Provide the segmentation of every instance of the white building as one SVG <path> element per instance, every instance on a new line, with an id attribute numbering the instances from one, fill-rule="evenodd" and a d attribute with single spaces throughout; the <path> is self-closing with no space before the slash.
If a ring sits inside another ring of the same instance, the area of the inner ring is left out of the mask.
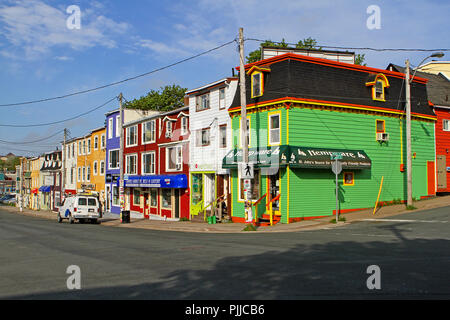
<path id="1" fill-rule="evenodd" d="M 209 212 L 212 208 L 211 203 L 221 197 L 225 200 L 222 204 L 229 208 L 231 203 L 229 179 L 229 169 L 222 169 L 222 160 L 231 149 L 231 120 L 228 113 L 228 109 L 232 102 L 237 89 L 238 77 L 231 77 L 222 79 L 206 85 L 186 92 L 189 100 L 190 132 L 190 185 L 191 193 L 190 210 L 192 216 L 196 216 L 205 207 Z"/>
<path id="2" fill-rule="evenodd" d="M 66 194 L 75 194 L 77 189 L 77 159 L 78 151 L 76 138 L 66 141 L 66 149 L 63 153 L 63 160 L 65 163 L 65 182 L 64 189 Z"/>

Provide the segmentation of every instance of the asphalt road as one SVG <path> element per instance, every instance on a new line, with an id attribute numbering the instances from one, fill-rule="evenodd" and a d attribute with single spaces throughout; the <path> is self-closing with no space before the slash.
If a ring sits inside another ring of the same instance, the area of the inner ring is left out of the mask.
<path id="1" fill-rule="evenodd" d="M 62 223 L 0 211 L 0 299 L 234 299 L 364 299 L 421 298 L 450 299 L 450 206 L 419 212 L 414 212 L 381 221 L 365 221 L 330 229 L 291 233 L 239 234 L 217 234 L 187 233 L 111 227 L 96 225 Z M 66 283 L 69 276 L 66 272 L 69 265 L 78 265 L 81 271 L 81 290 L 68 290 Z M 371 265 L 379 265 L 381 289 L 368 290 L 366 282 L 369 276 L 366 269 Z"/>

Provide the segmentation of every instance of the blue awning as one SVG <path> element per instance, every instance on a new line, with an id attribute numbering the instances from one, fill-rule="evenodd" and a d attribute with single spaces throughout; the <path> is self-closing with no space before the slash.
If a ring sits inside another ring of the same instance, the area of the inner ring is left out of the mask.
<path id="1" fill-rule="evenodd" d="M 188 188 L 188 177 L 184 174 L 175 174 L 173 175 L 162 175 L 140 176 L 132 176 L 127 178 L 129 179 L 124 180 L 124 187 L 136 187 L 159 188 Z M 118 178 L 117 183 L 118 187 L 120 182 Z"/>
<path id="2" fill-rule="evenodd" d="M 50 192 L 51 190 L 51 186 L 41 186 L 39 189 L 39 191 L 46 193 L 44 192 Z"/>

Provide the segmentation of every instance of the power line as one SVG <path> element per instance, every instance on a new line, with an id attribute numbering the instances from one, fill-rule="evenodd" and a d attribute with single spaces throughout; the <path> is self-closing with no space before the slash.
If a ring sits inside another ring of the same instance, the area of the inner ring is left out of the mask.
<path id="1" fill-rule="evenodd" d="M 350 47 L 334 46 L 316 45 L 312 45 L 312 47 L 319 48 L 323 48 L 349 50 L 361 50 L 384 51 L 415 51 L 422 52 L 443 51 L 450 51 L 450 48 L 431 49 L 415 48 L 382 48 L 360 47 Z M 246 38 L 245 40 L 255 41 L 260 42 L 264 42 L 268 41 L 268 40 L 264 40 L 252 38 Z M 278 41 L 279 42 L 269 40 L 270 41 L 274 43 L 283 43 L 287 45 L 298 45 L 294 43 L 289 43 Z M 282 49 L 284 48 L 279 48 Z"/>
<path id="2" fill-rule="evenodd" d="M 0 126 L 7 127 L 34 127 L 47 126 L 61 123 L 69 121 L 76 119 L 93 112 L 103 107 L 118 97 L 116 96 L 101 105 L 87 111 L 76 116 L 63 120 L 45 123 L 38 124 L 18 125 L 0 124 Z"/>
<path id="3" fill-rule="evenodd" d="M 61 130 L 47 137 L 32 141 L 17 142 L 15 141 L 9 141 L 1 140 L 0 138 L 0 143 L 11 144 L 21 145 L 24 144 L 31 144 L 42 141 L 49 139 L 64 131 L 64 129 Z"/>
<path id="4" fill-rule="evenodd" d="M 236 41 L 234 38 L 233 40 L 208 50 L 187 58 L 165 66 L 153 70 L 142 74 L 111 83 L 101 86 L 85 90 L 75 92 L 64 95 L 54 97 L 35 100 L 15 103 L 4 104 L 0 104 L 0 107 L 14 106 L 31 104 L 50 101 L 87 93 L 102 89 L 123 83 L 158 72 L 188 61 L 211 52 L 217 50 L 230 44 Z"/>

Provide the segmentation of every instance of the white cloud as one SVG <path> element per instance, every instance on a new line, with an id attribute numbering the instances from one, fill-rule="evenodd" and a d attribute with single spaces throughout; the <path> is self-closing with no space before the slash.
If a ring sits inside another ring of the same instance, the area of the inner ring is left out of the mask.
<path id="1" fill-rule="evenodd" d="M 114 39 L 115 35 L 122 35 L 131 27 L 125 23 L 118 23 L 102 15 L 95 15 L 95 10 L 99 7 L 99 3 L 94 3 L 94 7 L 81 10 L 81 29 L 75 29 L 71 30 L 67 28 L 66 21 L 69 16 L 65 11 L 49 5 L 39 0 L 21 0 L 9 5 L 0 6 L 0 31 L 9 44 L 7 48 L 2 49 L 1 54 L 5 57 L 20 59 L 33 60 L 39 58 L 48 53 L 55 47 L 68 47 L 75 50 L 80 50 L 97 46 L 102 46 L 108 48 L 114 48 L 118 45 Z"/>

